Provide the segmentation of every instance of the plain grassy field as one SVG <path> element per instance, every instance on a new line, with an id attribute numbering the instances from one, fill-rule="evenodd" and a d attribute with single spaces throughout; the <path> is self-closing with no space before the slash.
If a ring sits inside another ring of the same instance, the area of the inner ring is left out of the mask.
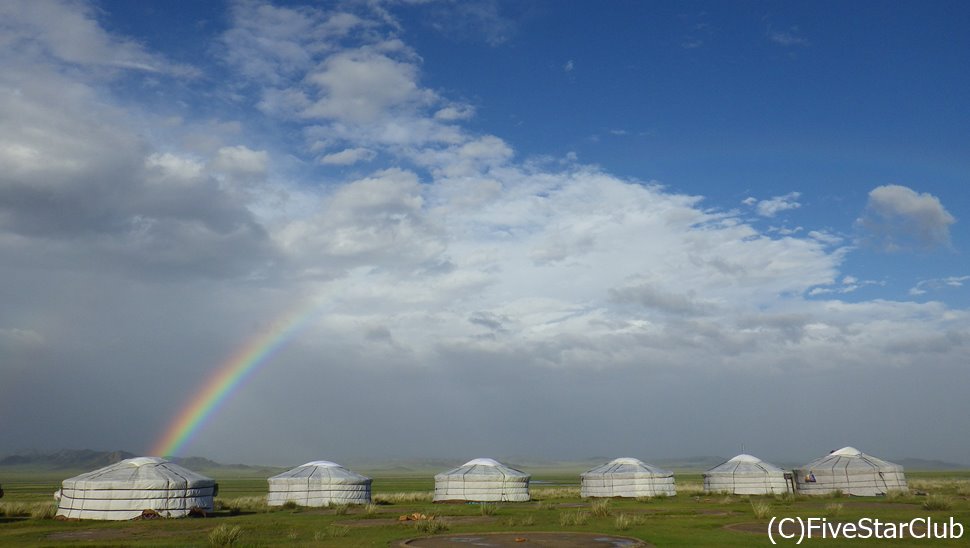
<path id="1" fill-rule="evenodd" d="M 591 501 L 579 498 L 579 471 L 533 471 L 532 502 L 489 505 L 465 504 L 432 505 L 433 472 L 391 474 L 361 470 L 372 477 L 375 504 L 362 507 L 268 509 L 263 502 L 267 489 L 266 476 L 229 475 L 222 471 L 200 471 L 216 478 L 220 486 L 216 512 L 206 518 L 115 522 L 69 522 L 50 519 L 53 492 L 72 471 L 0 471 L 0 483 L 7 494 L 0 501 L 0 545 L 23 546 L 93 545 L 100 546 L 211 546 L 216 545 L 259 546 L 389 546 L 403 539 L 432 533 L 522 532 L 522 537 L 537 531 L 585 531 L 633 537 L 658 546 L 770 546 L 765 530 L 771 516 L 827 517 L 831 521 L 853 521 L 864 517 L 898 521 L 930 516 L 939 521 L 954 517 L 967 529 L 962 540 L 949 541 L 908 539 L 891 541 L 893 546 L 967 546 L 970 539 L 970 472 L 908 472 L 911 494 L 882 497 L 751 497 L 702 494 L 700 474 L 677 474 L 678 496 L 665 499 Z M 827 546 L 877 545 L 880 541 L 849 540 L 806 540 L 803 545 L 822 542 Z M 415 513 L 435 517 L 428 522 L 399 522 L 397 517 Z"/>

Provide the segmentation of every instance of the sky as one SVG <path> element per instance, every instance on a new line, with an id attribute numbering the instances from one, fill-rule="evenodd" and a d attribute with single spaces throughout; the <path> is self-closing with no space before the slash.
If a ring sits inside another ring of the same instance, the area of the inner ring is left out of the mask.
<path id="1" fill-rule="evenodd" d="M 305 325 L 252 370 L 207 418 L 181 453 L 230 462 L 289 465 L 314 460 L 488 457 L 566 459 L 630 456 L 645 460 L 747 452 L 783 462 L 805 462 L 847 444 L 877 456 L 970 462 L 966 417 L 970 415 L 970 230 L 970 64 L 970 5 L 964 2 L 700 2 L 486 1 L 211 2 L 6 0 L 0 11 L 0 454 L 66 448 L 150 450 L 206 383 L 249 343 L 306 310 Z"/>

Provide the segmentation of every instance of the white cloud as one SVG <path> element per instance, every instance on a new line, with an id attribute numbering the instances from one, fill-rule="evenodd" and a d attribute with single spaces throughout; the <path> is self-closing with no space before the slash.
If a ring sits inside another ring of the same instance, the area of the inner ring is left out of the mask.
<path id="1" fill-rule="evenodd" d="M 367 148 L 359 147 L 341 150 L 333 153 L 327 154 L 320 158 L 319 163 L 329 165 L 351 165 L 360 162 L 367 162 L 373 160 L 377 154 L 376 152 Z"/>
<path id="2" fill-rule="evenodd" d="M 944 278 L 932 279 L 919 281 L 914 287 L 909 290 L 909 295 L 917 296 L 926 294 L 931 290 L 937 291 L 942 289 L 951 288 L 958 288 L 963 287 L 964 283 L 970 280 L 970 276 L 951 276 Z"/>
<path id="3" fill-rule="evenodd" d="M 573 71 L 575 67 L 574 61 L 570 58 L 563 66 L 563 71 L 568 73 Z"/>
<path id="4" fill-rule="evenodd" d="M 413 63 L 393 59 L 373 48 L 363 48 L 358 50 L 336 53 L 327 58 L 320 69 L 310 73 L 307 79 L 319 87 L 321 96 L 301 113 L 310 118 L 321 118 L 353 123 L 366 123 L 375 121 L 388 110 L 401 108 L 408 109 L 433 103 L 437 96 L 432 92 L 419 88 L 417 84 L 417 67 Z"/>
<path id="5" fill-rule="evenodd" d="M 841 283 L 812 288 L 808 293 L 811 296 L 817 296 L 833 294 L 846 294 L 854 292 L 861 288 L 869 286 L 884 286 L 885 282 L 873 280 L 861 280 L 851 275 L 847 275 L 842 278 Z"/>
<path id="6" fill-rule="evenodd" d="M 59 62 L 98 67 L 106 67 L 153 72 L 164 72 L 193 77 L 199 72 L 192 67 L 171 63 L 162 56 L 148 52 L 139 44 L 131 40 L 109 34 L 102 29 L 97 20 L 97 12 L 89 3 L 53 0 L 42 2 L 27 0 L 13 0 L 0 3 L 0 43 L 9 51 L 16 50 Z"/>
<path id="7" fill-rule="evenodd" d="M 226 147 L 220 148 L 210 165 L 215 170 L 243 179 L 261 179 L 266 175 L 269 156 L 266 150 L 254 150 L 242 145 Z"/>
<path id="8" fill-rule="evenodd" d="M 509 424 L 530 411 L 516 406 L 536 384 L 550 387 L 546 414 L 534 415 L 543 428 L 618 416 L 656 378 L 683 383 L 678 390 L 658 390 L 672 402 L 707 385 L 698 401 L 717 408 L 733 382 L 785 403 L 772 377 L 802 385 L 824 368 L 868 383 L 879 368 L 896 368 L 893 375 L 926 380 L 925 367 L 962 373 L 970 345 L 968 312 L 936 302 L 842 301 L 839 296 L 879 282 L 843 272 L 848 248 L 839 234 L 812 228 L 764 228 L 745 214 L 650 182 L 624 179 L 578 161 L 578 154 L 523 160 L 510 141 L 462 127 L 475 110 L 420 84 L 421 59 L 396 37 L 406 35 L 369 3 L 356 15 L 314 8 L 274 7 L 243 1 L 223 42 L 232 77 L 194 96 L 201 110 L 232 97 L 233 116 L 192 122 L 130 99 L 115 99 L 112 77 L 63 69 L 63 61 L 46 54 L 16 62 L 27 41 L 2 54 L 7 66 L 0 77 L 0 164 L 0 353 L 18 340 L 17 364 L 45 363 L 49 372 L 9 408 L 34 410 L 78 404 L 77 385 L 104 401 L 104 421 L 137 404 L 152 418 L 173 413 L 171 394 L 187 393 L 224 356 L 306 302 L 321 303 L 321 312 L 258 379 L 259 394 L 240 390 L 236 407 L 221 420 L 265 420 L 306 430 L 302 417 L 354 403 L 340 386 L 372 386 L 382 410 L 356 414 L 353 431 L 378 432 L 382 448 L 401 432 L 383 427 L 387 415 L 405 407 L 439 421 L 442 407 L 459 411 L 505 397 Z M 953 221 L 934 197 L 874 190 L 867 216 L 946 229 Z M 742 202 L 768 217 L 799 206 L 799 193 Z M 576 412 L 576 396 L 591 394 L 583 381 L 594 369 L 610 369 L 592 407 Z M 213 421 L 204 444 L 227 438 L 245 451 L 250 439 L 233 440 L 239 426 Z M 103 423 L 87 415 L 72 439 L 101 440 Z M 916 291 L 966 285 L 966 275 L 918 283 Z M 22 432 L 45 431 L 28 412 L 4 424 L 30 423 Z M 125 402 L 125 386 L 157 386 Z M 139 439 L 147 428 L 141 423 L 130 432 L 109 434 Z M 317 161 L 356 168 L 322 170 Z"/>
<path id="9" fill-rule="evenodd" d="M 877 187 L 870 192 L 866 208 L 855 223 L 863 243 L 888 252 L 912 250 L 925 250 L 949 245 L 949 228 L 956 220 L 944 207 L 938 198 L 928 193 L 920 193 L 901 185 L 887 185 Z"/>
<path id="10" fill-rule="evenodd" d="M 759 215 L 766 217 L 773 217 L 783 211 L 799 208 L 802 205 L 796 200 L 802 195 L 798 192 L 792 192 L 782 196 L 776 196 L 770 199 L 758 201 L 756 206 L 756 210 Z M 756 200 L 750 197 L 741 202 L 747 205 L 753 205 Z"/>
<path id="11" fill-rule="evenodd" d="M 472 118 L 475 114 L 475 110 L 473 106 L 464 104 L 454 104 L 445 107 L 434 113 L 434 119 L 448 122 L 462 120 L 466 120 Z"/>
<path id="12" fill-rule="evenodd" d="M 767 36 L 769 40 L 775 43 L 786 47 L 797 46 L 809 46 L 810 42 L 800 34 L 798 27 L 791 27 L 789 30 L 783 30 L 769 29 L 767 32 Z"/>

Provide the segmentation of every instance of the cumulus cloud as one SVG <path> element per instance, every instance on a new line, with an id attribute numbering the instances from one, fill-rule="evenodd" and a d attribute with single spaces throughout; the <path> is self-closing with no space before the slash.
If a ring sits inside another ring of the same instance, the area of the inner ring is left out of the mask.
<path id="1" fill-rule="evenodd" d="M 308 80 L 319 87 L 320 97 L 305 109 L 302 115 L 313 118 L 321 118 L 354 123 L 372 122 L 390 109 L 406 108 L 433 103 L 436 97 L 433 92 L 419 88 L 417 84 L 417 66 L 410 62 L 393 59 L 378 48 L 363 48 L 358 50 L 337 53 L 326 58 L 321 68 L 308 74 Z"/>
<path id="2" fill-rule="evenodd" d="M 628 428 L 649 411 L 628 406 L 672 404 L 693 393 L 699 412 L 734 412 L 743 401 L 724 406 L 724 393 L 752 392 L 750 417 L 763 420 L 765 402 L 776 402 L 782 424 L 818 409 L 817 398 L 792 402 L 789 385 L 824 384 L 819 368 L 857 381 L 835 398 L 846 400 L 884 366 L 907 378 L 924 378 L 924 367 L 941 368 L 967 381 L 965 358 L 970 346 L 968 313 L 936 302 L 842 301 L 838 297 L 874 282 L 844 274 L 843 237 L 821 228 L 763 229 L 746 215 L 652 182 L 618 177 L 567 154 L 560 160 L 523 158 L 510 141 L 464 127 L 475 109 L 421 83 L 422 61 L 381 4 L 353 4 L 360 12 L 239 1 L 216 50 L 232 73 L 222 89 L 206 89 L 194 98 L 204 105 L 231 97 L 235 111 L 195 123 L 167 114 L 161 131 L 149 106 L 113 97 L 113 78 L 68 71 L 47 53 L 26 63 L 12 62 L 30 42 L 2 52 L 8 69 L 0 74 L 0 161 L 0 354 L 16 346 L 16 363 L 33 365 L 16 391 L 5 376 L 3 435 L 30 444 L 57 428 L 57 444 L 145 447 L 175 409 L 234 349 L 314 302 L 318 305 L 301 332 L 236 394 L 192 449 L 220 458 L 279 460 L 327 449 L 299 434 L 321 413 L 338 413 L 360 401 L 346 386 L 367 386 L 377 407 L 356 413 L 351 425 L 326 425 L 357 450 L 384 456 L 401 447 L 420 454 L 463 448 L 523 447 L 526 452 L 587 451 L 540 435 L 562 425 L 589 425 L 604 444 L 615 444 L 629 428 L 594 429 L 604 416 L 629 417 Z M 953 221 L 934 197 L 875 190 L 864 218 L 946 228 Z M 472 435 L 442 441 L 387 427 L 387 415 L 404 413 L 417 422 L 436 420 L 455 433 L 487 405 L 495 419 Z M 84 397 L 106 403 L 80 419 L 61 414 L 38 429 L 37 410 L 76 407 Z M 768 218 L 800 205 L 800 193 L 743 202 Z M 134 426 L 102 427 L 136 405 L 150 418 Z M 273 455 L 237 432 L 265 430 Z M 960 384 L 947 381 L 936 388 L 957 398 Z M 535 412 L 535 386 L 545 386 L 543 405 Z M 695 420 L 673 418 L 696 438 Z M 101 30 L 110 45 L 134 43 Z M 320 164 L 355 166 L 348 170 L 321 168 Z M 939 282 L 963 285 L 965 276 Z"/>
<path id="3" fill-rule="evenodd" d="M 938 198 L 928 193 L 919 193 L 906 186 L 898 185 L 884 185 L 871 190 L 864 212 L 855 222 L 861 242 L 869 246 L 888 252 L 919 250 L 925 250 L 949 246 L 949 228 L 956 220 L 944 207 Z"/>

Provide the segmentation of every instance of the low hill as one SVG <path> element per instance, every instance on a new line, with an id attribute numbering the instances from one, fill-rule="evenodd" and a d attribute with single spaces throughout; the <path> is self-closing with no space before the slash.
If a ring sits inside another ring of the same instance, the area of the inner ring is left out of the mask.
<path id="1" fill-rule="evenodd" d="M 51 452 L 28 452 L 6 456 L 0 459 L 0 467 L 15 467 L 20 469 L 43 470 L 94 470 L 127 459 L 141 456 L 130 452 L 121 450 L 109 451 L 101 451 L 86 449 L 64 449 Z M 260 472 L 277 470 L 272 467 L 264 467 L 239 464 L 222 464 L 203 457 L 167 457 L 170 461 L 195 471 L 218 470 L 230 469 L 241 472 Z"/>

